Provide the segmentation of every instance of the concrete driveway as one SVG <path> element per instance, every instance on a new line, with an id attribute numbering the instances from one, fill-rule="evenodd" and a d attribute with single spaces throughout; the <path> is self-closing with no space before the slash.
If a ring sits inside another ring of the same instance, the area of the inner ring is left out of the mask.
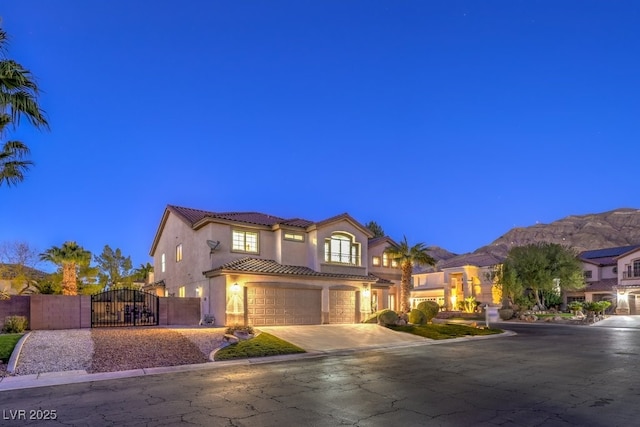
<path id="1" fill-rule="evenodd" d="M 345 350 L 352 350 L 393 347 L 424 344 L 429 341 L 422 337 L 406 333 L 396 332 L 376 324 L 332 324 L 330 325 L 305 325 L 257 327 L 257 329 L 278 337 L 302 348 L 309 352 L 323 352 Z"/>
<path id="2" fill-rule="evenodd" d="M 619 328 L 627 328 L 640 329 L 640 316 L 636 315 L 615 315 L 599 321 L 593 324 L 592 327 Z"/>

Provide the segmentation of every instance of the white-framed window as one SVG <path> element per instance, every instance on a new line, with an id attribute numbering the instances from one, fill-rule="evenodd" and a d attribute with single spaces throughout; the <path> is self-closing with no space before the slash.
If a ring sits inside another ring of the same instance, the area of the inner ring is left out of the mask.
<path id="1" fill-rule="evenodd" d="M 304 241 L 304 235 L 299 233 L 285 232 L 284 235 L 284 239 L 287 240 L 302 242 Z"/>
<path id="2" fill-rule="evenodd" d="M 182 244 L 178 244 L 176 247 L 176 262 L 180 262 L 181 261 L 183 257 Z"/>
<path id="3" fill-rule="evenodd" d="M 391 267 L 396 268 L 398 267 L 398 261 L 396 259 L 392 259 L 391 262 Z"/>
<path id="4" fill-rule="evenodd" d="M 355 265 L 360 265 L 360 244 L 354 241 L 354 237 L 345 233 L 335 233 L 329 238 L 325 239 L 325 262 Z"/>
<path id="5" fill-rule="evenodd" d="M 185 286 L 180 286 L 178 289 L 178 296 L 181 298 L 185 298 L 186 294 L 186 291 Z"/>
<path id="6" fill-rule="evenodd" d="M 232 251 L 238 252 L 257 253 L 259 252 L 258 239 L 258 233 L 254 232 L 239 230 L 232 230 Z"/>
<path id="7" fill-rule="evenodd" d="M 389 265 L 389 257 L 387 253 L 385 252 L 382 257 L 382 263 L 384 267 L 388 267 Z"/>
<path id="8" fill-rule="evenodd" d="M 380 266 L 381 260 L 382 259 L 378 256 L 373 256 L 372 259 L 372 265 L 375 266 Z"/>
<path id="9" fill-rule="evenodd" d="M 166 268 L 166 258 L 164 253 L 162 253 L 161 256 L 161 272 L 165 272 Z"/>

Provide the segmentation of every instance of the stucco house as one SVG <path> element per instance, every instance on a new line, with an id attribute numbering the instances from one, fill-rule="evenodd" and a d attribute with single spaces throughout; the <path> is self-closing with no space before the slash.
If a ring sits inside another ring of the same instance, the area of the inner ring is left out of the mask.
<path id="1" fill-rule="evenodd" d="M 501 302 L 500 295 L 493 286 L 493 282 L 490 274 L 495 266 L 503 261 L 492 255 L 483 253 L 472 253 L 455 257 L 438 264 L 438 271 L 425 271 L 416 267 L 412 276 L 411 306 L 416 307 L 421 301 L 430 300 L 436 302 L 446 310 L 458 310 L 458 303 L 470 297 L 474 297 L 476 301 L 486 304 L 496 305 Z"/>
<path id="2" fill-rule="evenodd" d="M 155 281 L 146 287 L 161 295 L 201 298 L 202 317 L 215 318 L 216 325 L 279 325 L 359 322 L 375 308 L 395 308 L 400 271 L 383 260 L 383 250 L 393 241 L 387 238 L 373 239 L 371 231 L 346 213 L 316 222 L 298 218 L 283 218 L 258 212 L 214 212 L 168 205 L 163 214 L 149 253 L 153 257 Z"/>
<path id="3" fill-rule="evenodd" d="M 582 261 L 585 280 L 587 287 L 582 291 L 567 293 L 565 297 L 565 302 L 580 301 L 596 301 L 607 300 L 612 302 L 617 314 L 640 314 L 640 245 L 635 245 L 600 249 L 582 252 L 579 256 Z"/>
<path id="4" fill-rule="evenodd" d="M 606 300 L 610 301 L 618 314 L 640 314 L 640 245 L 607 248 L 582 252 L 578 255 L 582 262 L 586 287 L 579 291 L 567 292 L 563 294 L 563 305 L 576 301 L 597 301 Z M 472 296 L 481 303 L 495 305 L 500 304 L 500 293 L 493 285 L 490 274 L 494 267 L 503 261 L 490 254 L 474 253 L 457 256 L 438 265 L 438 271 L 422 271 L 417 267 L 412 275 L 413 287 L 411 294 L 412 307 L 425 300 L 431 300 L 448 310 L 458 309 L 458 302 Z"/>

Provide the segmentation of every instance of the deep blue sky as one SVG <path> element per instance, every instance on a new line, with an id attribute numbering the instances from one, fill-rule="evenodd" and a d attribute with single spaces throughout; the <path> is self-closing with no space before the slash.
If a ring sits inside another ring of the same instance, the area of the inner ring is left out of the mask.
<path id="1" fill-rule="evenodd" d="M 4 3 L 0 9 L 4 27 L 11 37 L 8 55 L 34 72 L 44 93 L 40 101 L 51 123 L 51 132 L 39 133 L 24 125 L 9 137 L 29 143 L 36 164 L 24 183 L 12 188 L 0 187 L 0 241 L 25 240 L 41 251 L 70 239 L 99 254 L 106 243 L 132 257 L 135 265 L 149 261 L 148 251 L 165 205 L 174 204 L 215 211 L 258 211 L 279 216 L 320 220 L 346 211 L 363 223 L 375 219 L 392 238 L 440 246 L 457 253 L 473 251 L 514 227 L 554 221 L 567 215 L 600 212 L 621 207 L 640 207 L 637 143 L 640 132 L 640 1 L 449 1 L 326 1 L 112 1 L 23 0 Z"/>

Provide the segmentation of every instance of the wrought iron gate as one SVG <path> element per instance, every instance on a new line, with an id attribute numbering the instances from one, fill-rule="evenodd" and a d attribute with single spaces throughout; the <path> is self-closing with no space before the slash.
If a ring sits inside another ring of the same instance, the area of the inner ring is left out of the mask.
<path id="1" fill-rule="evenodd" d="M 96 294 L 91 296 L 91 313 L 92 317 L 91 324 L 92 327 L 140 326 L 151 326 L 159 324 L 159 300 L 158 296 L 142 291 L 131 289 L 115 289 Z"/>

